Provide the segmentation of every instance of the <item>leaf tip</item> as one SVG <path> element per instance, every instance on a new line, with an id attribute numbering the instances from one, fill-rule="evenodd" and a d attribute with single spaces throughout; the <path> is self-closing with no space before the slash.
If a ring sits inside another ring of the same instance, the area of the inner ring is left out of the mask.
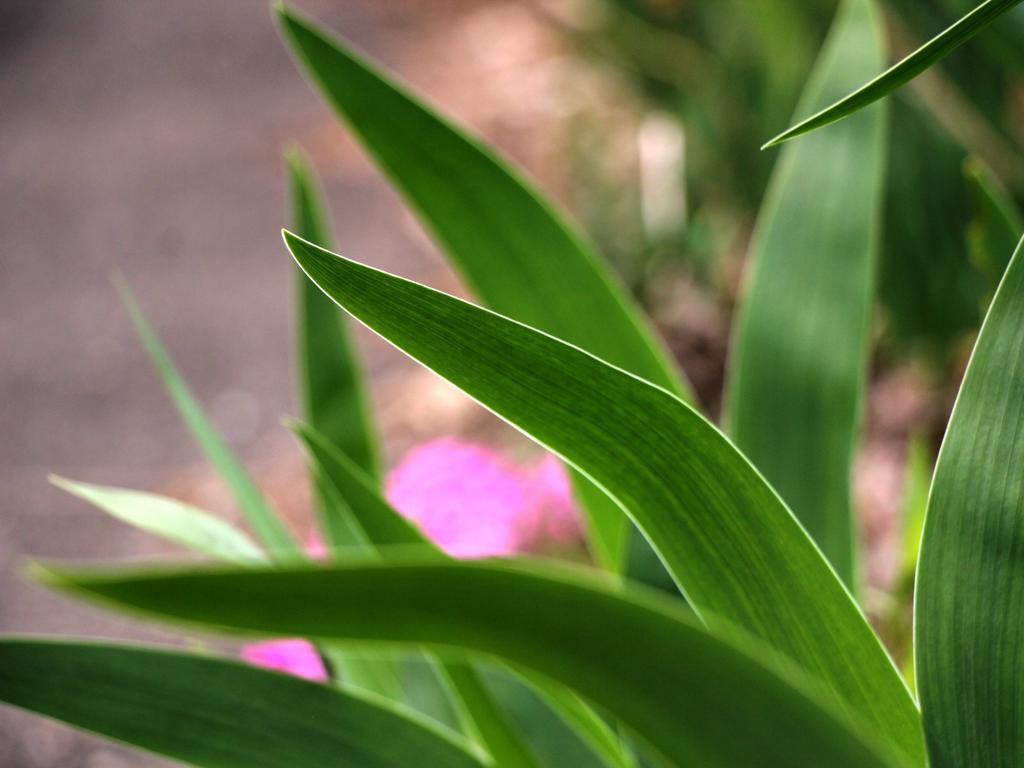
<path id="1" fill-rule="evenodd" d="M 51 472 L 47 476 L 47 481 L 54 486 L 70 492 L 71 488 L 74 484 L 73 481 Z"/>
<path id="2" fill-rule="evenodd" d="M 22 571 L 25 578 L 42 586 L 54 589 L 67 590 L 70 586 L 69 581 L 61 575 L 59 571 L 40 561 L 32 559 L 29 559 L 23 566 Z"/>

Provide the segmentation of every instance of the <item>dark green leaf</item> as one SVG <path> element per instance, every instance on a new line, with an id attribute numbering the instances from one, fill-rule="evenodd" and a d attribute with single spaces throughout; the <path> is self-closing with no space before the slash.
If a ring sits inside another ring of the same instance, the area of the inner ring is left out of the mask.
<path id="1" fill-rule="evenodd" d="M 858 768 L 902 765 L 843 717 L 817 685 L 808 684 L 791 664 L 780 664 L 770 649 L 711 635 L 673 601 L 650 594 L 628 596 L 580 571 L 496 561 L 444 562 L 432 559 L 419 562 L 336 565 L 260 572 L 199 570 L 157 573 L 112 574 L 39 571 L 36 576 L 53 586 L 100 600 L 208 627 L 355 641 L 381 641 L 455 647 L 495 656 L 562 682 L 620 720 L 674 765 L 731 768 L 742 766 Z"/>
<path id="2" fill-rule="evenodd" d="M 986 0 L 965 16 L 901 61 L 854 92 L 792 127 L 767 143 L 765 148 L 775 145 L 840 120 L 879 100 L 925 71 L 972 38 L 1005 13 L 1019 4 L 1022 0 Z"/>
<path id="3" fill-rule="evenodd" d="M 970 262 L 964 244 L 964 232 L 970 222 L 971 200 L 961 172 L 966 153 L 910 92 L 897 94 L 891 99 L 890 156 L 884 219 L 883 248 L 878 290 L 885 318 L 885 341 L 890 348 L 904 354 L 921 350 L 941 364 L 948 359 L 958 339 L 979 327 L 983 314 L 979 307 L 985 291 L 984 280 Z"/>
<path id="4" fill-rule="evenodd" d="M 0 640 L 0 701 L 56 719 L 72 725 L 201 768 L 408 768 L 412 766 L 479 768 L 484 764 L 468 752 L 462 743 L 416 719 L 325 686 L 215 658 L 139 648 L 66 641 L 8 638 Z"/>
<path id="5" fill-rule="evenodd" d="M 876 727 L 915 760 L 923 756 L 919 717 L 910 694 L 855 603 L 801 527 L 776 494 L 722 434 L 677 397 L 554 338 L 453 297 L 342 258 L 286 233 L 286 240 L 296 259 L 320 287 L 354 316 L 587 475 L 620 503 L 644 532 L 690 602 L 705 620 L 718 616 L 754 634 L 796 662 L 835 693 L 848 709 Z"/>
<path id="6" fill-rule="evenodd" d="M 290 425 L 303 443 L 322 476 L 348 501 L 346 508 L 371 545 L 380 549 L 401 547 L 408 553 L 414 548 L 441 557 L 441 553 L 429 539 L 385 500 L 361 471 L 312 427 L 298 423 Z M 516 743 L 504 714 L 498 710 L 472 667 L 461 663 L 446 662 L 441 668 L 487 747 L 501 765 L 521 764 L 526 753 L 525 749 Z M 618 740 L 602 721 L 573 696 L 555 686 L 534 680 L 535 684 L 558 712 L 602 758 L 607 765 L 621 767 L 630 765 Z M 510 751 L 510 743 L 517 748 Z"/>
<path id="7" fill-rule="evenodd" d="M 750 272 L 736 327 L 728 387 L 728 423 L 735 443 L 781 494 L 847 585 L 856 588 L 850 480 L 866 374 L 869 330 L 873 306 L 885 163 L 885 111 L 878 105 L 839 127 L 787 148 L 774 173 L 751 246 Z M 873 0 L 848 0 L 842 3 L 831 34 L 803 97 L 801 110 L 830 101 L 882 65 L 884 44 L 881 20 Z"/>
<path id="8" fill-rule="evenodd" d="M 297 276 L 297 339 L 302 417 L 354 461 L 361 469 L 375 479 L 379 476 L 377 443 L 369 417 L 361 370 L 343 313 L 299 270 Z M 294 224 L 298 235 L 329 248 L 328 227 L 313 175 L 302 155 L 295 149 L 286 155 L 289 170 Z"/>
<path id="9" fill-rule="evenodd" d="M 350 517 L 346 524 L 356 526 L 364 535 L 366 543 L 374 548 L 385 547 L 418 546 L 438 552 L 433 543 L 422 534 L 416 526 L 400 514 L 380 495 L 371 478 L 313 427 L 294 422 L 289 425 L 301 440 L 322 479 L 336 490 L 340 498 L 344 500 L 343 509 Z"/>
<path id="10" fill-rule="evenodd" d="M 972 157 L 965 162 L 964 170 L 973 192 L 975 209 L 973 218 L 968 229 L 968 244 L 972 264 L 984 274 L 993 291 L 1001 280 L 1016 244 L 1024 232 L 1024 218 L 1011 197 L 990 169 L 980 158 Z"/>
<path id="11" fill-rule="evenodd" d="M 935 469 L 920 555 L 915 606 L 915 660 L 930 762 L 934 768 L 1010 768 L 1024 764 L 1024 575 L 1024 342 L 1024 243 L 1020 244 L 989 311 L 958 397 Z"/>

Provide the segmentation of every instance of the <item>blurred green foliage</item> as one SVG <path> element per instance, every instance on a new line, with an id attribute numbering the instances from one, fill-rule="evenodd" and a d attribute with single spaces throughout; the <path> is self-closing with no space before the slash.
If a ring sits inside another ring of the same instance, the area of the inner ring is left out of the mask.
<path id="1" fill-rule="evenodd" d="M 685 220 L 670 232 L 636 230 L 632 257 L 618 257 L 649 279 L 664 260 L 684 262 L 696 277 L 712 284 L 729 255 L 745 252 L 748 236 L 779 151 L 757 149 L 789 123 L 796 101 L 837 7 L 835 0 L 810 0 L 798 4 L 781 0 L 590 0 L 588 22 L 572 31 L 572 39 L 602 65 L 615 67 L 641 96 L 644 109 L 674 117 L 686 141 L 678 179 L 687 203 Z M 983 158 L 1012 201 L 1024 201 L 1024 45 L 1024 7 L 1018 7 L 980 36 L 975 44 L 963 46 L 892 100 L 891 150 L 879 291 L 884 347 L 896 355 L 919 352 L 941 366 L 951 359 L 963 335 L 978 328 L 992 282 L 969 256 L 969 228 L 980 211 L 961 167 L 969 154 Z M 891 62 L 912 50 L 974 7 L 974 0 L 888 0 L 883 4 L 889 31 Z M 600 236 L 610 225 L 590 227 L 590 220 L 607 222 L 606 210 L 586 210 L 587 225 Z"/>

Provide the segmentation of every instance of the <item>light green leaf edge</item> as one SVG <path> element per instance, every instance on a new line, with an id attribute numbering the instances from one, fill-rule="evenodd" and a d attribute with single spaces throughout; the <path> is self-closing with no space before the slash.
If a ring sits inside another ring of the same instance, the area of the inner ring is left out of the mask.
<path id="1" fill-rule="evenodd" d="M 316 568 L 288 567 L 260 572 L 195 569 L 180 571 L 117 573 L 58 571 L 37 566 L 33 575 L 45 584 L 79 596 L 212 629 L 329 638 L 336 641 L 401 643 L 463 649 L 493 656 L 564 683 L 619 720 L 672 765 L 729 768 L 751 765 L 794 768 L 861 768 L 906 765 L 840 713 L 833 699 L 761 644 L 748 644 L 725 631 L 712 636 L 675 601 L 649 594 L 624 594 L 610 580 L 584 576 L 582 571 L 503 561 L 398 561 L 390 558 L 370 564 L 348 563 Z"/>
<path id="2" fill-rule="evenodd" d="M 447 558 L 418 528 L 399 513 L 382 497 L 368 477 L 352 462 L 311 426 L 294 422 L 288 425 L 300 440 L 319 473 L 347 502 L 347 509 L 369 543 L 379 552 L 386 553 L 389 548 L 400 548 L 405 553 L 420 551 L 441 558 Z M 527 679 L 542 695 L 557 713 L 610 768 L 633 768 L 634 763 L 624 750 L 618 738 L 605 723 L 572 693 L 529 675 Z M 483 712 L 476 712 L 472 703 L 487 693 L 485 686 L 471 665 L 446 660 L 441 666 L 471 718 L 476 721 L 473 726 L 484 738 L 485 746 L 496 740 L 501 744 L 509 738 L 505 733 L 510 727 L 503 713 L 499 712 L 492 703 L 483 702 Z M 507 764 L 498 759 L 500 765 Z"/>
<path id="3" fill-rule="evenodd" d="M 266 555 L 248 536 L 227 522 L 205 511 L 183 502 L 162 495 L 74 481 L 51 474 L 50 482 L 65 491 L 89 503 L 116 518 L 135 527 L 188 548 L 228 562 L 240 564 L 266 561 Z"/>
<path id="4" fill-rule="evenodd" d="M 887 111 L 878 104 L 843 125 L 786 148 L 772 178 L 751 246 L 748 278 L 736 320 L 727 387 L 727 428 L 736 444 L 782 496 L 850 589 L 856 590 L 855 526 L 851 498 L 851 479 L 867 372 L 869 339 L 874 299 L 885 175 Z M 884 32 L 878 8 L 872 0 L 845 0 L 802 98 L 799 111 L 828 102 L 883 64 Z"/>
<path id="5" fill-rule="evenodd" d="M 1024 764 L 1024 568 L 1024 354 L 1024 240 L 1011 261 L 983 325 L 955 405 L 937 461 L 927 509 L 918 568 L 915 607 L 915 663 L 930 761 L 933 768 L 961 766 L 1013 768 Z"/>
<path id="6" fill-rule="evenodd" d="M 1008 11 L 1020 4 L 1021 0 L 987 0 L 918 49 L 859 89 L 785 131 L 765 144 L 763 150 L 836 122 L 883 98 L 925 71 L 982 31 Z"/>
<path id="7" fill-rule="evenodd" d="M 301 559 L 301 550 L 246 471 L 223 442 L 205 416 L 201 408 L 175 367 L 152 327 L 146 319 L 133 295 L 123 280 L 117 278 L 115 282 L 138 335 L 148 353 L 166 389 L 182 418 L 210 462 L 224 481 L 253 530 L 275 559 Z"/>
<path id="8" fill-rule="evenodd" d="M 836 694 L 847 710 L 871 724 L 919 765 L 924 762 L 919 714 L 909 691 L 858 607 L 816 547 L 771 487 L 715 427 L 674 395 L 548 335 L 435 290 L 337 256 L 286 232 L 283 237 L 299 264 L 324 291 L 360 321 L 586 475 L 621 505 L 648 538 L 692 606 L 707 621 L 717 616 L 749 632 L 794 661 Z"/>
<path id="9" fill-rule="evenodd" d="M 361 57 L 279 3 L 276 7 L 282 32 L 306 73 L 410 205 L 476 296 L 497 311 L 574 343 L 689 400 L 689 387 L 626 292 L 585 241 L 517 171 L 482 144 L 440 116 Z M 613 571 L 624 567 L 628 521 L 604 495 L 587 488 L 581 478 L 574 478 L 579 500 L 586 513 L 596 556 Z"/>
<path id="10" fill-rule="evenodd" d="M 0 639 L 0 701 L 58 720 L 105 737 L 202 768 L 335 768 L 348 765 L 364 768 L 409 768 L 416 765 L 442 768 L 483 768 L 485 763 L 468 751 L 466 744 L 410 713 L 388 708 L 329 687 L 218 658 L 152 649 L 62 640 L 8 637 Z"/>

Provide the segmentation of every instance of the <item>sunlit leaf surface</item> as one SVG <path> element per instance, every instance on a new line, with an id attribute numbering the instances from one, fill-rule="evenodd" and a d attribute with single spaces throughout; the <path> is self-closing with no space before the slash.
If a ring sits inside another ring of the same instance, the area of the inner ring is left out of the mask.
<path id="1" fill-rule="evenodd" d="M 773 490 L 717 429 L 673 395 L 554 338 L 447 295 L 342 258 L 286 233 L 286 240 L 298 262 L 322 289 L 361 321 L 586 474 L 617 499 L 643 531 L 697 612 L 709 621 L 718 616 L 747 630 L 795 661 L 836 694 L 848 710 L 872 724 L 914 759 L 923 757 L 918 711 L 904 684 L 858 608 L 807 535 Z"/>

